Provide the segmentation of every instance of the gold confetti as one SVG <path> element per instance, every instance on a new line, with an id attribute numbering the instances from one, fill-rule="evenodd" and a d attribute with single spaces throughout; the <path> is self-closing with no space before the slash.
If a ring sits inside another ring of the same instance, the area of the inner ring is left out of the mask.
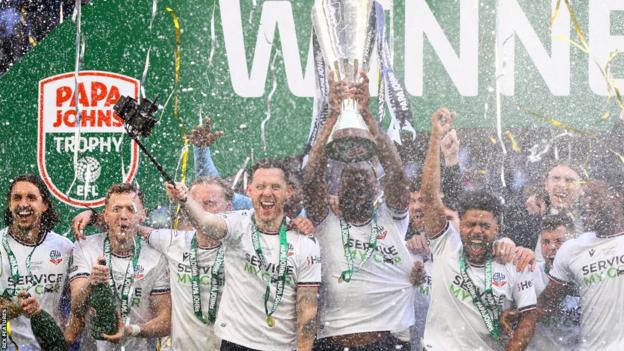
<path id="1" fill-rule="evenodd" d="M 512 150 L 517 153 L 519 153 L 522 151 L 515 138 L 512 132 L 508 130 L 506 133 L 506 134 L 510 141 L 512 146 Z"/>
<path id="2" fill-rule="evenodd" d="M 560 10 L 561 0 L 557 0 L 557 2 L 552 15 L 550 19 L 550 26 L 551 28 L 558 17 L 560 12 Z"/>

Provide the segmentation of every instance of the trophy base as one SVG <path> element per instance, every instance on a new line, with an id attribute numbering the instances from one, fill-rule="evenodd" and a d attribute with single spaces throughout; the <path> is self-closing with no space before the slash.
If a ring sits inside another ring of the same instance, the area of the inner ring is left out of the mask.
<path id="1" fill-rule="evenodd" d="M 375 154 L 377 150 L 376 144 L 368 130 L 357 128 L 342 128 L 344 129 L 336 130 L 332 135 L 332 140 L 327 144 L 326 149 L 327 155 L 332 159 L 346 163 L 350 163 L 364 161 L 371 159 Z"/>

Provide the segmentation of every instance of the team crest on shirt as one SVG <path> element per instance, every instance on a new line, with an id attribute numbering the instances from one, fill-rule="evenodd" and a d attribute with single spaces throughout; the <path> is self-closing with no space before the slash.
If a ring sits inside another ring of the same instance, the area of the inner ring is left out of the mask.
<path id="1" fill-rule="evenodd" d="M 190 252 L 186 251 L 184 252 L 183 253 L 182 258 L 182 262 L 188 261 L 190 257 Z"/>
<path id="2" fill-rule="evenodd" d="M 63 258 L 61 254 L 58 250 L 51 250 L 49 254 L 49 261 L 54 264 L 56 265 L 60 264 L 63 260 Z"/>
<path id="3" fill-rule="evenodd" d="M 384 240 L 388 232 L 389 231 L 385 230 L 383 226 L 379 225 L 378 228 L 379 233 L 377 237 L 378 240 Z"/>
<path id="4" fill-rule="evenodd" d="M 294 246 L 290 243 L 288 243 L 288 251 L 287 256 L 289 256 L 289 257 L 294 255 Z"/>
<path id="5" fill-rule="evenodd" d="M 504 274 L 500 272 L 497 272 L 493 274 L 492 279 L 492 283 L 493 285 L 501 288 L 505 286 L 507 283 L 506 278 Z"/>
<path id="6" fill-rule="evenodd" d="M 134 278 L 135 280 L 139 280 L 144 278 L 144 272 L 145 270 L 143 266 L 141 265 L 137 265 L 135 270 L 134 273 Z"/>

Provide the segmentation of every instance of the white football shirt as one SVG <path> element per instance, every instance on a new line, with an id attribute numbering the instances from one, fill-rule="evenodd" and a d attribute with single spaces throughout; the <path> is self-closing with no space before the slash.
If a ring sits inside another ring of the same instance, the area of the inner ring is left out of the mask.
<path id="1" fill-rule="evenodd" d="M 169 276 L 165 257 L 143 241 L 137 267 L 134 273 L 133 287 L 131 291 L 131 306 L 129 314 L 130 324 L 143 324 L 150 320 L 154 317 L 150 304 L 150 296 L 170 293 Z M 88 276 L 99 256 L 104 256 L 103 244 L 106 234 L 89 235 L 85 240 L 75 242 L 73 257 L 73 262 L 70 272 L 70 279 Z M 132 265 L 131 256 L 122 257 L 111 254 L 113 276 L 120 299 L 125 275 L 128 265 Z M 91 325 L 89 316 L 87 316 L 87 323 L 85 329 L 86 338 L 83 339 L 81 348 L 87 350 L 95 349 L 94 344 L 96 342 L 98 350 L 118 350 L 123 345 L 111 343 L 104 341 L 95 341 L 90 335 Z M 131 337 L 126 339 L 123 344 L 127 350 L 137 351 L 156 350 L 157 339 L 151 338 L 135 338 Z"/>
<path id="2" fill-rule="evenodd" d="M 566 241 L 559 250 L 555 258 L 552 269 L 549 273 L 551 278 L 562 283 L 575 283 L 580 293 L 581 313 L 581 350 L 594 350 L 609 351 L 624 350 L 624 333 L 621 332 L 624 327 L 622 316 L 624 309 L 624 253 L 624 235 L 607 238 L 598 238 L 594 232 L 588 232 L 575 239 Z"/>
<path id="3" fill-rule="evenodd" d="M 21 290 L 26 290 L 37 299 L 41 308 L 53 316 L 59 326 L 63 329 L 59 307 L 60 301 L 67 278 L 73 245 L 70 240 L 53 232 L 46 233 L 36 245 L 28 245 L 21 242 L 9 235 L 6 227 L 0 233 L 0 241 L 3 236 L 7 236 L 9 246 L 18 263 L 19 278 L 15 286 L 12 277 L 7 253 L 0 243 L 0 273 L 0 292 L 10 295 L 13 301 L 17 301 L 16 295 Z M 29 319 L 23 315 L 11 321 L 12 337 L 21 350 L 41 350 L 32 332 Z M 31 276 L 26 272 L 26 259 L 31 253 Z M 10 341 L 8 346 L 12 348 Z"/>
<path id="4" fill-rule="evenodd" d="M 372 221 L 360 226 L 349 225 L 349 242 L 354 258 L 354 272 L 350 282 L 338 282 L 342 272 L 348 268 L 343 245 L 339 218 L 331 210 L 327 216 L 317 227 L 317 235 L 321 248 L 321 256 L 323 260 L 323 276 L 319 309 L 319 338 L 365 332 L 380 331 L 398 332 L 407 329 L 414 324 L 414 288 L 409 280 L 414 261 L 405 244 L 404 240 L 408 222 L 407 212 L 397 213 L 392 212 L 384 205 L 377 210 L 377 224 L 380 228 L 377 240 L 377 246 L 372 255 L 359 271 L 357 269 L 366 253 L 372 228 Z"/>
<path id="5" fill-rule="evenodd" d="M 545 321 L 541 321 L 536 324 L 534 335 L 526 350 L 535 351 L 547 350 L 550 351 L 561 351 L 576 350 L 580 339 L 580 300 L 578 296 L 573 296 L 567 295 L 557 311 Z M 541 294 L 550 280 L 545 270 L 545 263 L 540 263 L 534 273 L 534 282 L 537 295 Z"/>
<path id="6" fill-rule="evenodd" d="M 464 284 L 460 271 L 460 259 L 463 252 L 463 246 L 458 231 L 448 224 L 444 231 L 430 240 L 430 246 L 433 258 L 432 273 L 431 303 L 428 312 L 423 342 L 423 348 L 430 351 L 449 350 L 502 350 L 505 346 L 498 343 L 490 334 L 469 293 L 463 288 Z M 498 299 L 502 310 L 508 309 L 514 302 L 520 311 L 525 311 L 536 307 L 536 297 L 532 274 L 527 270 L 517 274 L 516 269 L 512 264 L 502 265 L 493 260 L 492 265 L 492 292 Z M 477 289 L 481 291 L 485 290 L 485 276 L 484 267 L 478 267 L 472 266 L 466 262 L 468 274 Z"/>
<path id="7" fill-rule="evenodd" d="M 223 240 L 226 249 L 225 258 L 225 285 L 215 325 L 215 334 L 224 340 L 249 348 L 260 350 L 293 350 L 296 346 L 296 288 L 304 286 L 319 286 L 321 278 L 321 267 L 318 244 L 314 237 L 299 234 L 294 231 L 287 231 L 288 251 L 287 263 L 288 267 L 283 297 L 273 316 L 275 323 L 273 329 L 267 325 L 264 305 L 265 279 L 271 279 L 271 291 L 268 308 L 272 308 L 276 293 L 280 245 L 279 234 L 260 233 L 260 241 L 263 253 L 267 261 L 263 268 L 252 244 L 252 219 L 253 211 L 235 211 L 219 215 L 227 222 L 227 234 Z"/>
<path id="8" fill-rule="evenodd" d="M 191 241 L 196 232 L 192 231 L 178 231 L 169 229 L 153 230 L 149 236 L 148 243 L 167 258 L 170 275 L 172 306 L 171 337 L 171 350 L 198 350 L 203 349 L 218 350 L 221 342 L 219 338 L 215 336 L 212 324 L 204 324 L 193 312 L 192 291 L 191 284 L 192 278 L 190 262 Z M 201 305 L 204 318 L 208 321 L 209 302 L 211 286 L 211 271 L 219 248 L 206 249 L 198 246 L 197 257 L 199 270 Z M 223 272 L 220 281 L 221 290 L 223 282 Z"/>

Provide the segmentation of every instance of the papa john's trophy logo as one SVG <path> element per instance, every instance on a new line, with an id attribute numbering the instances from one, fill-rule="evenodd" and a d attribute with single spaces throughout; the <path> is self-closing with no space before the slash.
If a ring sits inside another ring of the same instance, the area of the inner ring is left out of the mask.
<path id="1" fill-rule="evenodd" d="M 138 146 L 127 137 L 121 118 L 113 111 L 113 107 L 120 96 L 125 95 L 137 98 L 139 83 L 136 79 L 115 73 L 96 71 L 82 71 L 78 78 L 78 100 L 82 117 L 78 134 L 76 128 L 75 88 L 74 73 L 66 73 L 43 79 L 39 84 L 39 108 L 37 157 L 39 172 L 47 186 L 54 196 L 62 202 L 77 207 L 86 206 L 95 207 L 103 205 L 105 192 L 109 186 L 120 181 L 131 182 L 136 175 L 138 164 Z M 74 159 L 75 151 L 79 157 Z"/>

